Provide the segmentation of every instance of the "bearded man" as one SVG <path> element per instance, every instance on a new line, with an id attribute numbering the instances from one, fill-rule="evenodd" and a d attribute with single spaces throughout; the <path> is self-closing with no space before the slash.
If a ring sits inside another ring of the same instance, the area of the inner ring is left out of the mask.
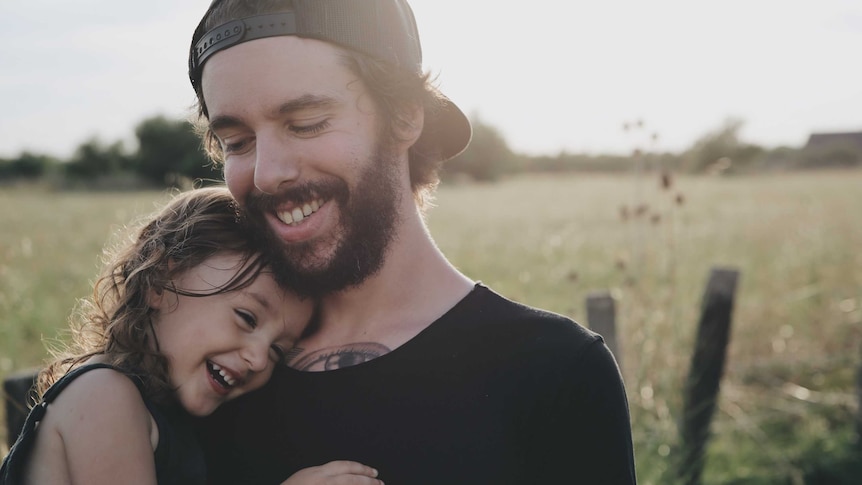
<path id="1" fill-rule="evenodd" d="M 226 184 L 249 216 L 265 234 L 279 279 L 321 301 L 316 321 L 263 390 L 224 407 L 203 424 L 211 483 L 278 483 L 300 469 L 336 460 L 355 460 L 379 469 L 379 478 L 390 484 L 509 484 L 540 483 L 635 484 L 635 477 L 628 408 L 620 373 L 602 338 L 567 318 L 510 301 L 458 271 L 436 247 L 422 217 L 442 163 L 464 151 L 471 137 L 470 123 L 456 105 L 432 86 L 422 69 L 421 48 L 412 11 L 405 0 L 215 0 L 193 35 L 189 74 L 198 98 L 206 145 L 212 157 L 223 165 Z"/>

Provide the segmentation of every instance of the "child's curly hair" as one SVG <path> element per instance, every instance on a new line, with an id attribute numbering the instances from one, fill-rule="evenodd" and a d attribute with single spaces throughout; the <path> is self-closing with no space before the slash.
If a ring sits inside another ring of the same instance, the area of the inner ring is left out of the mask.
<path id="1" fill-rule="evenodd" d="M 178 195 L 146 222 L 130 242 L 111 255 L 94 287 L 93 295 L 82 302 L 71 318 L 72 342 L 53 354 L 55 358 L 38 376 L 37 390 L 40 396 L 65 373 L 95 355 L 103 355 L 106 362 L 140 378 L 148 397 L 158 402 L 170 402 L 174 397 L 169 379 L 167 358 L 158 351 L 158 342 L 153 340 L 150 320 L 154 310 L 148 305 L 148 296 L 152 291 L 158 293 L 166 289 L 191 296 L 204 296 L 236 290 L 251 284 L 268 265 L 232 197 L 225 187 L 194 189 Z M 173 278 L 195 267 L 219 251 L 243 255 L 236 273 L 225 285 L 205 294 L 185 292 L 172 286 Z"/>

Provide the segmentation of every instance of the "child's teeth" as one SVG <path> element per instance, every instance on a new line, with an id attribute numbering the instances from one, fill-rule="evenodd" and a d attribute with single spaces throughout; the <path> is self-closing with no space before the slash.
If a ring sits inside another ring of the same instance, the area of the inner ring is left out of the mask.
<path id="1" fill-rule="evenodd" d="M 223 370 L 219 370 L 219 373 L 229 385 L 233 385 L 234 381 L 230 375 L 228 374 Z"/>

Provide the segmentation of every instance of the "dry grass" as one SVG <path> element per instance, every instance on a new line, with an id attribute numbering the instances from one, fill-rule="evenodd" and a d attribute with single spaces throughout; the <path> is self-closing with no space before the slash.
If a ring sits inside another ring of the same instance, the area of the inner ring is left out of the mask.
<path id="1" fill-rule="evenodd" d="M 771 483 L 804 474 L 811 453 L 837 447 L 847 440 L 855 407 L 853 385 L 862 337 L 862 243 L 862 171 L 794 174 L 744 178 L 682 178 L 663 190 L 655 173 L 638 183 L 630 178 L 587 175 L 518 178 L 491 185 L 457 185 L 440 188 L 436 207 L 429 212 L 429 225 L 440 247 L 461 270 L 511 298 L 586 321 L 584 298 L 593 290 L 610 290 L 617 300 L 623 370 L 631 404 L 640 482 L 661 484 L 675 447 L 680 385 L 687 370 L 701 295 L 711 266 L 735 266 L 741 273 L 726 374 L 713 430 L 705 478 L 706 483 Z M 0 217 L 0 370 L 0 378 L 9 371 L 38 365 L 45 353 L 41 339 L 56 337 L 76 299 L 85 295 L 98 266 L 98 251 L 111 233 L 133 216 L 150 211 L 163 194 L 54 194 L 11 189 L 0 192 L 0 201 L 7 209 Z"/>
<path id="2" fill-rule="evenodd" d="M 862 340 L 862 249 L 862 172 L 803 173 L 747 178 L 683 178 L 664 190 L 655 174 L 642 181 L 601 176 L 515 179 L 498 185 L 446 188 L 440 192 L 439 207 L 430 214 L 430 224 L 440 246 L 466 272 L 517 299 L 586 321 L 584 299 L 591 290 L 608 289 L 617 298 L 622 361 L 632 411 L 639 475 L 642 483 L 668 483 L 664 472 L 671 462 L 681 401 L 680 388 L 688 368 L 702 294 L 711 266 L 731 266 L 741 273 L 726 371 L 704 478 L 707 483 L 772 483 L 805 473 L 812 450 L 826 451 L 849 441 L 856 404 L 852 388 Z"/>

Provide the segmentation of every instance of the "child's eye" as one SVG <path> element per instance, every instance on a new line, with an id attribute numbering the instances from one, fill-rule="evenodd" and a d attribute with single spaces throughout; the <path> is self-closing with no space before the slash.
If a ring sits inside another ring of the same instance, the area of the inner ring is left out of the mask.
<path id="1" fill-rule="evenodd" d="M 277 364 L 281 365 L 285 363 L 286 357 L 286 353 L 283 348 L 275 344 L 271 346 L 270 358 Z"/>
<path id="2" fill-rule="evenodd" d="M 255 317 L 251 314 L 245 311 L 239 310 L 235 310 L 235 312 L 250 328 L 254 329 L 257 325 Z"/>

